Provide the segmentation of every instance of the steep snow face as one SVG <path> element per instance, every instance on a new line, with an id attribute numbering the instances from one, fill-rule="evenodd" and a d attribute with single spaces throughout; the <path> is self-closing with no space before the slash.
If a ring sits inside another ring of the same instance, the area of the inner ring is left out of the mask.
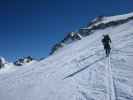
<path id="1" fill-rule="evenodd" d="M 66 45 L 81 39 L 83 38 L 81 37 L 85 37 L 89 35 L 94 33 L 94 31 L 99 31 L 97 30 L 105 29 L 111 27 L 115 27 L 119 25 L 121 25 L 130 21 L 133 20 L 133 13 L 129 13 L 129 14 L 114 16 L 107 17 L 103 16 L 99 16 L 90 22 L 88 26 L 87 24 L 87 27 L 80 28 L 78 32 L 70 32 L 63 40 L 58 43 L 54 45 L 50 53 L 51 54 L 58 52 L 59 49 L 64 47 Z"/>
<path id="2" fill-rule="evenodd" d="M 13 71 L 9 71 L 6 73 L 0 73 L 0 94 L 1 100 L 133 100 L 133 61 L 132 63 L 133 55 L 133 21 L 126 22 L 127 23 L 113 27 L 109 27 L 105 29 L 96 30 L 90 35 L 76 42 L 71 43 L 58 51 L 58 52 L 39 62 L 35 62 L 29 65 L 26 65 L 19 68 L 18 67 Z M 111 54 L 109 58 L 106 58 L 101 41 L 102 35 L 108 33 L 112 40 L 111 48 L 112 48 Z"/>

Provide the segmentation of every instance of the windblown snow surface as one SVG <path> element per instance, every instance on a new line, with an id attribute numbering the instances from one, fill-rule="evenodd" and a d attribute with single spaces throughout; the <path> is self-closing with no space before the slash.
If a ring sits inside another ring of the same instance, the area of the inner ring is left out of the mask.
<path id="1" fill-rule="evenodd" d="M 126 23 L 118 26 L 113 27 L 109 27 L 105 29 L 99 30 L 94 31 L 94 33 L 76 42 L 70 44 L 61 49 L 56 53 L 41 61 L 37 61 L 24 66 L 17 67 L 13 67 L 13 65 L 6 65 L 5 69 L 1 69 L 0 74 L 0 100 L 133 100 L 133 20 Z M 105 57 L 105 53 L 101 41 L 102 35 L 108 33 L 113 41 L 111 45 L 112 49 L 110 57 L 108 58 Z M 111 18 L 113 17 L 108 17 Z"/>

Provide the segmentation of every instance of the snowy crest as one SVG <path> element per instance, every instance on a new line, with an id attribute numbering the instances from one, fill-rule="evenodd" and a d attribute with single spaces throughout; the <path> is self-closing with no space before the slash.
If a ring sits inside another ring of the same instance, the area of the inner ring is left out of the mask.
<path id="1" fill-rule="evenodd" d="M 2 64 L 6 64 L 7 62 L 4 57 L 0 57 L 0 61 Z"/>

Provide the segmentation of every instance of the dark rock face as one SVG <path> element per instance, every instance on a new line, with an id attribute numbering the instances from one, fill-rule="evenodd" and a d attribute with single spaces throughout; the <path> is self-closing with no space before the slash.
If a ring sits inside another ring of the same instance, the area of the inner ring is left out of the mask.
<path id="1" fill-rule="evenodd" d="M 55 44 L 51 50 L 50 55 L 54 53 L 59 49 L 61 48 L 66 44 L 68 44 L 74 41 L 80 40 L 81 38 L 80 34 L 78 33 L 72 32 L 68 34 L 63 40 L 56 44 Z"/>
<path id="2" fill-rule="evenodd" d="M 80 34 L 84 37 L 90 35 L 92 33 L 91 30 L 83 28 L 82 27 L 79 31 Z"/>
<path id="3" fill-rule="evenodd" d="M 20 58 L 19 60 L 18 58 L 18 60 L 14 62 L 14 65 L 18 66 L 22 66 L 23 64 L 23 62 L 24 60 Z"/>
<path id="4" fill-rule="evenodd" d="M 14 65 L 18 66 L 22 66 L 24 64 L 29 63 L 35 59 L 30 56 L 27 57 L 21 58 L 20 58 L 14 62 Z"/>
<path id="5" fill-rule="evenodd" d="M 56 43 L 58 44 L 55 44 L 51 50 L 50 56 L 52 54 L 60 48 L 62 48 L 64 46 L 60 43 Z"/>
<path id="6" fill-rule="evenodd" d="M 79 35 L 77 34 L 79 33 L 72 32 L 70 33 L 60 42 L 65 43 L 69 43 L 70 41 L 70 43 L 74 41 L 79 40 L 81 39 Z"/>

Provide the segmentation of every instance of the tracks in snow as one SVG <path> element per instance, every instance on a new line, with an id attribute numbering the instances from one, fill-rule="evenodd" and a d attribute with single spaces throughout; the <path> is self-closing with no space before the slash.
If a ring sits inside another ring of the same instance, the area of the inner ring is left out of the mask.
<path id="1" fill-rule="evenodd" d="M 109 56 L 106 60 L 106 65 L 104 64 L 106 73 L 105 76 L 106 74 L 105 79 L 106 91 L 107 89 L 106 94 L 106 100 L 117 100 L 116 93 L 115 81 L 114 81 L 111 67 L 110 58 Z M 84 67 L 79 69 L 71 74 L 70 74 L 63 79 L 65 79 L 70 78 L 80 73 L 90 67 L 94 64 L 96 64 L 96 63 L 105 59 L 105 57 L 99 57 L 101 58 L 97 59 L 88 65 Z M 88 59 L 88 56 L 87 58 L 83 59 L 82 60 L 82 61 Z M 94 56 L 93 54 L 92 56 Z"/>
<path id="2" fill-rule="evenodd" d="M 104 58 L 105 57 L 101 57 L 101 58 L 96 60 L 92 63 L 76 71 L 69 75 L 64 78 L 65 79 L 72 77 L 81 72 L 88 68 L 94 64 L 95 64 L 99 61 L 103 60 Z"/>
<path id="3" fill-rule="evenodd" d="M 106 100 L 116 100 L 117 99 L 116 96 L 116 92 L 115 83 L 113 79 L 113 78 L 112 74 L 113 76 L 112 72 L 110 60 L 110 55 L 107 60 L 107 65 L 105 66 L 106 70 L 106 82 L 105 80 L 106 84 L 107 92 Z"/>

